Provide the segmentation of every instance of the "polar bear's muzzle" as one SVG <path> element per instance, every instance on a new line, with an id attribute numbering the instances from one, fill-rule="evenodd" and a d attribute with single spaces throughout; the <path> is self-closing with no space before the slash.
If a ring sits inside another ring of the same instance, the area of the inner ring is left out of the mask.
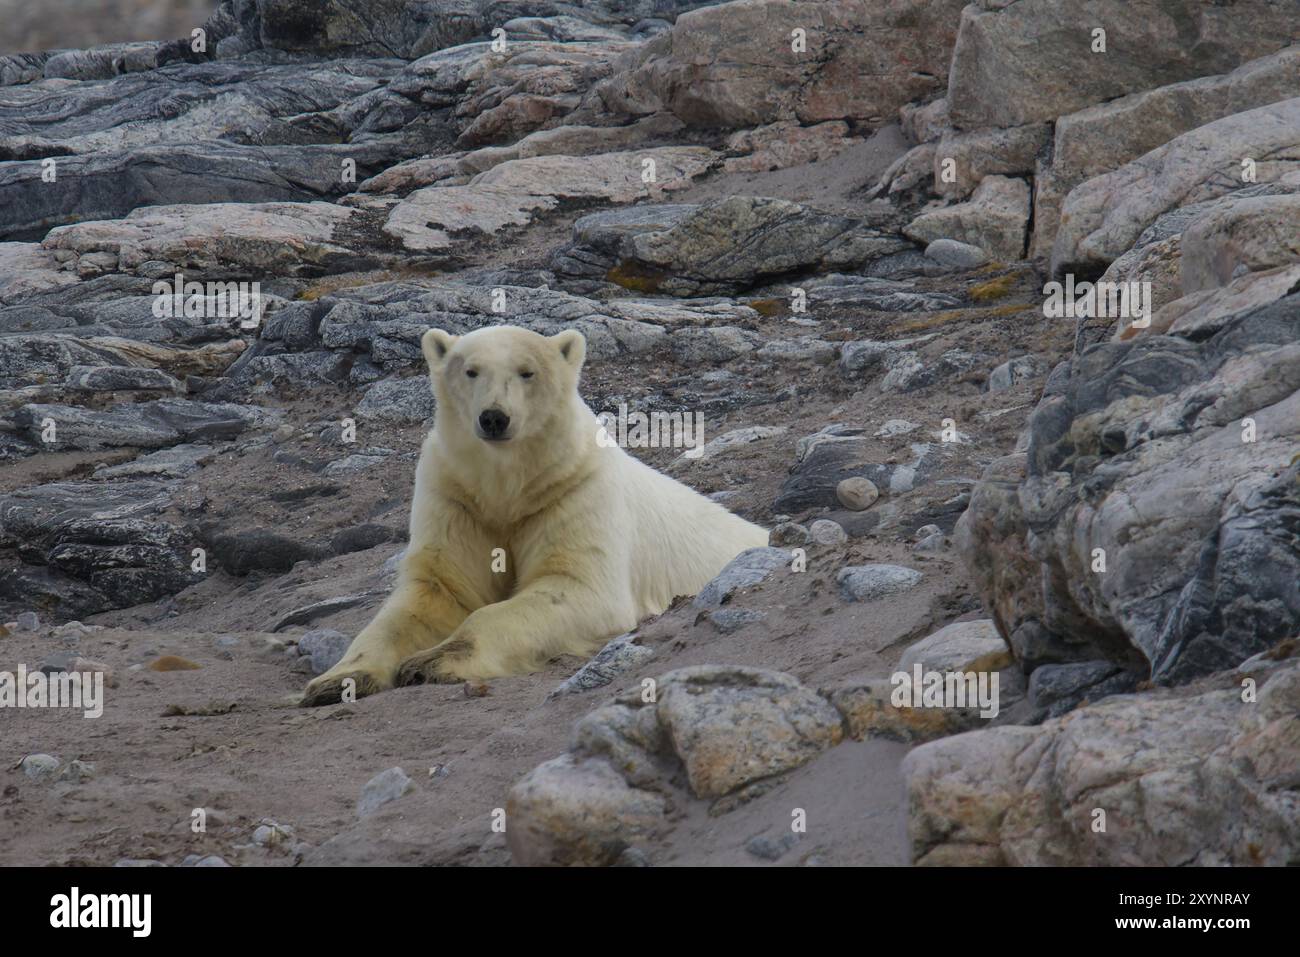
<path id="1" fill-rule="evenodd" d="M 479 437 L 488 441 L 504 441 L 510 438 L 508 432 L 511 419 L 505 412 L 498 409 L 487 409 L 480 414 L 477 424 L 477 432 Z"/>

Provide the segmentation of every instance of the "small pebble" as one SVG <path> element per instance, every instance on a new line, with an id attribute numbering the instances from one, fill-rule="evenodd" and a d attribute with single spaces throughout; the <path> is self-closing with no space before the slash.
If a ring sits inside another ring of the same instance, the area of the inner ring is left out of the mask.
<path id="1" fill-rule="evenodd" d="M 280 845 L 293 837 L 293 828 L 265 819 L 255 830 L 253 834 L 253 842 L 260 846 L 271 847 Z"/>
<path id="2" fill-rule="evenodd" d="M 798 841 L 797 836 L 791 833 L 776 839 L 761 835 L 750 840 L 746 845 L 746 850 L 754 856 L 764 860 L 776 861 L 792 848 Z"/>
<path id="3" fill-rule="evenodd" d="M 879 499 L 879 491 L 875 483 L 864 477 L 857 476 L 844 479 L 839 482 L 836 488 L 836 497 L 845 508 L 856 511 L 866 510 Z"/>
<path id="4" fill-rule="evenodd" d="M 808 528 L 800 524 L 792 522 L 782 522 L 771 529 L 769 536 L 769 545 L 773 547 L 795 547 L 804 545 L 809 543 L 811 539 L 810 533 Z"/>
<path id="5" fill-rule="evenodd" d="M 848 541 L 848 535 L 844 528 L 836 522 L 826 519 L 820 519 L 813 522 L 809 528 L 810 535 L 813 542 L 820 545 L 830 545 L 841 544 Z"/>
<path id="6" fill-rule="evenodd" d="M 922 539 L 916 543 L 913 547 L 914 552 L 923 554 L 934 553 L 943 551 L 946 545 L 946 539 L 942 532 L 937 532 Z"/>
<path id="7" fill-rule="evenodd" d="M 40 780 L 53 776 L 60 766 L 60 760 L 48 754 L 39 753 L 25 756 L 20 763 L 20 768 L 29 779 Z"/>
<path id="8" fill-rule="evenodd" d="M 415 784 L 400 767 L 393 767 L 377 774 L 364 785 L 356 807 L 358 816 L 364 818 L 374 813 L 384 805 L 398 799 L 415 790 Z"/>

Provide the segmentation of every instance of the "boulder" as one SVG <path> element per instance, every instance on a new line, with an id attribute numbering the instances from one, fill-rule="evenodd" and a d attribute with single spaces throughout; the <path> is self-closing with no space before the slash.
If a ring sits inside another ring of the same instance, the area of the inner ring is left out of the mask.
<path id="1" fill-rule="evenodd" d="M 934 168 L 933 191 L 942 197 L 962 199 L 969 196 L 987 175 L 1011 176 L 1031 174 L 1035 171 L 1037 158 L 1051 140 L 1052 128 L 1045 122 L 1005 129 L 997 128 L 967 131 L 948 131 L 940 139 L 934 151 Z"/>
<path id="2" fill-rule="evenodd" d="M 36 601 L 59 617 L 76 617 L 152 601 L 181 590 L 203 578 L 191 570 L 191 550 L 199 543 L 195 532 L 165 517 L 178 483 L 144 479 L 117 483 L 91 482 L 59 482 L 22 489 L 0 497 L 0 546 L 15 548 L 24 562 L 0 575 L 0 595 L 29 603 Z"/>
<path id="3" fill-rule="evenodd" d="M 748 783 L 796 768 L 843 738 L 839 713 L 822 697 L 787 675 L 758 669 L 707 665 L 673 671 L 661 679 L 657 718 L 684 767 L 692 793 L 701 798 L 718 798 Z"/>
<path id="4" fill-rule="evenodd" d="M 1222 118 L 1188 132 L 1115 171 L 1089 179 L 1070 192 L 1063 204 L 1061 222 L 1052 251 L 1051 266 L 1054 276 L 1070 272 L 1094 274 L 1124 253 L 1161 214 L 1177 207 L 1210 200 L 1250 184 L 1243 179 L 1243 159 L 1256 161 L 1255 175 L 1260 184 L 1292 177 L 1300 171 L 1300 98 L 1294 98 Z"/>
<path id="5" fill-rule="evenodd" d="M 425 251 L 445 251 L 468 235 L 491 236 L 508 226 L 525 226 L 540 213 L 550 211 L 564 201 L 593 200 L 622 203 L 683 187 L 708 169 L 716 155 L 704 147 L 667 147 L 657 149 L 581 157 L 543 156 L 507 161 L 477 176 L 467 185 L 425 187 L 404 198 L 390 211 L 383 231 L 400 239 L 407 248 Z M 653 180 L 648 184 L 643 179 L 648 162 L 653 164 Z"/>
<path id="6" fill-rule="evenodd" d="M 1292 802 L 1300 753 L 1295 714 L 1300 702 L 1300 665 L 1292 658 L 1276 671 L 1257 674 L 1258 699 L 1247 704 L 1237 683 L 1113 697 L 1037 727 L 1009 726 L 982 730 L 921 745 L 902 762 L 909 798 L 908 830 L 913 863 L 925 865 L 1098 866 L 1281 866 L 1293 861 L 1300 850 L 1300 826 Z"/>
<path id="7" fill-rule="evenodd" d="M 1154 0 L 1096 0 L 1085 5 L 1068 0 L 981 0 L 964 8 L 948 78 L 948 108 L 952 123 L 961 128 L 1012 127 L 1055 118 L 1118 97 L 1201 76 L 1225 73 L 1252 59 L 1269 55 L 1286 46 L 1293 31 L 1295 11 L 1287 4 L 1263 0 L 1244 0 L 1227 7 L 1213 0 L 1185 0 L 1171 5 Z M 1093 52 L 1096 29 L 1105 30 L 1105 52 Z"/>
<path id="8" fill-rule="evenodd" d="M 665 802 L 662 796 L 630 786 L 607 761 L 597 758 L 580 758 L 567 754 L 535 768 L 511 788 L 506 804 L 507 842 L 516 863 L 528 866 L 603 866 L 612 864 L 627 847 L 651 835 L 665 823 Z"/>
<path id="9" fill-rule="evenodd" d="M 787 200 L 747 196 L 733 196 L 698 206 L 664 229 L 628 231 L 620 239 L 621 262 L 609 273 L 609 278 L 631 288 L 680 295 L 734 292 L 769 276 L 814 269 L 835 269 L 856 266 L 905 247 L 900 241 L 870 229 L 857 220 L 825 213 Z"/>
<path id="10" fill-rule="evenodd" d="M 1147 674 L 1158 684 L 1179 684 L 1236 664 L 1295 634 L 1300 625 L 1300 556 L 1284 531 L 1300 511 L 1299 463 L 1294 460 L 1300 412 L 1300 293 L 1210 321 L 1206 315 L 1192 328 L 1091 346 L 1053 374 L 1029 425 L 1028 455 L 995 463 L 976 490 L 957 530 L 957 544 L 994 619 L 1026 671 L 1047 664 L 1102 660 Z"/>
<path id="11" fill-rule="evenodd" d="M 51 230 L 43 244 L 48 250 L 73 252 L 74 258 L 106 252 L 116 256 L 116 269 L 127 273 L 147 262 L 164 262 L 187 275 L 218 278 L 228 275 L 244 279 L 249 271 L 264 273 L 305 273 L 360 264 L 357 256 L 336 239 L 355 212 L 326 202 L 303 203 L 220 203 L 190 206 L 155 206 L 135 210 L 120 220 L 84 222 Z"/>
<path id="12" fill-rule="evenodd" d="M 667 111 L 693 127 L 747 128 L 794 119 L 806 125 L 843 119 L 877 127 L 891 120 L 901 106 L 943 89 L 963 0 L 908 0 L 887 4 L 853 0 L 834 3 L 737 0 L 681 14 L 671 31 L 650 41 L 596 90 L 610 112 L 638 115 Z"/>
<path id="13" fill-rule="evenodd" d="M 1034 228 L 1031 251 L 1035 259 L 1049 257 L 1059 224 L 1061 204 L 1074 187 L 1092 177 L 1113 171 L 1189 131 L 1222 118 L 1300 95 L 1300 46 L 1291 46 L 1270 56 L 1251 61 L 1226 74 L 1205 77 L 1134 93 L 1060 117 L 1056 123 L 1050 164 L 1042 164 L 1035 179 Z"/>
<path id="14" fill-rule="evenodd" d="M 916 570 L 900 566 L 884 564 L 870 564 L 861 566 L 845 566 L 836 575 L 836 583 L 844 600 L 854 602 L 869 602 L 903 593 L 919 584 L 923 576 Z"/>
<path id="15" fill-rule="evenodd" d="M 1030 211 L 1030 189 L 1023 180 L 989 174 L 982 179 L 968 202 L 924 212 L 905 228 L 904 233 L 913 240 L 927 244 L 939 239 L 953 239 L 982 249 L 992 257 L 1004 261 L 1015 261 L 1023 258 Z"/>

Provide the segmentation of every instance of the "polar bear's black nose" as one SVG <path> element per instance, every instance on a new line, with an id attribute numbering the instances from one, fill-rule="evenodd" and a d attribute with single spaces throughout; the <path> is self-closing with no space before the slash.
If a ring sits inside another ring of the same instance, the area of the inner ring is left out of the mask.
<path id="1" fill-rule="evenodd" d="M 489 409 L 482 412 L 479 418 L 479 425 L 484 435 L 489 438 L 499 438 L 503 436 L 509 426 L 510 420 L 508 415 L 498 409 Z"/>

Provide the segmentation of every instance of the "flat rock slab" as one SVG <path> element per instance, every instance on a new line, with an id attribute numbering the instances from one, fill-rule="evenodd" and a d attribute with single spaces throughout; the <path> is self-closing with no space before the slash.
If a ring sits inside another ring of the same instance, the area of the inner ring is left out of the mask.
<path id="1" fill-rule="evenodd" d="M 308 272 L 345 264 L 357 257 L 335 239 L 357 211 L 323 202 L 250 204 L 224 203 L 204 205 L 151 207 L 134 210 L 121 220 L 85 222 L 52 230 L 42 245 L 49 250 L 67 250 L 79 257 L 107 252 L 117 257 L 116 270 L 128 273 L 148 261 L 168 263 L 185 272 L 206 273 L 268 274 Z"/>
<path id="2" fill-rule="evenodd" d="M 458 239 L 489 237 L 510 226 L 523 226 L 565 201 L 590 200 L 624 203 L 681 188 L 706 171 L 716 159 L 714 151 L 701 147 L 668 147 L 581 157 L 553 155 L 531 157 L 503 162 L 461 186 L 433 186 L 418 190 L 401 201 L 389 212 L 384 231 L 401 240 L 408 248 L 425 251 L 447 251 Z"/>

